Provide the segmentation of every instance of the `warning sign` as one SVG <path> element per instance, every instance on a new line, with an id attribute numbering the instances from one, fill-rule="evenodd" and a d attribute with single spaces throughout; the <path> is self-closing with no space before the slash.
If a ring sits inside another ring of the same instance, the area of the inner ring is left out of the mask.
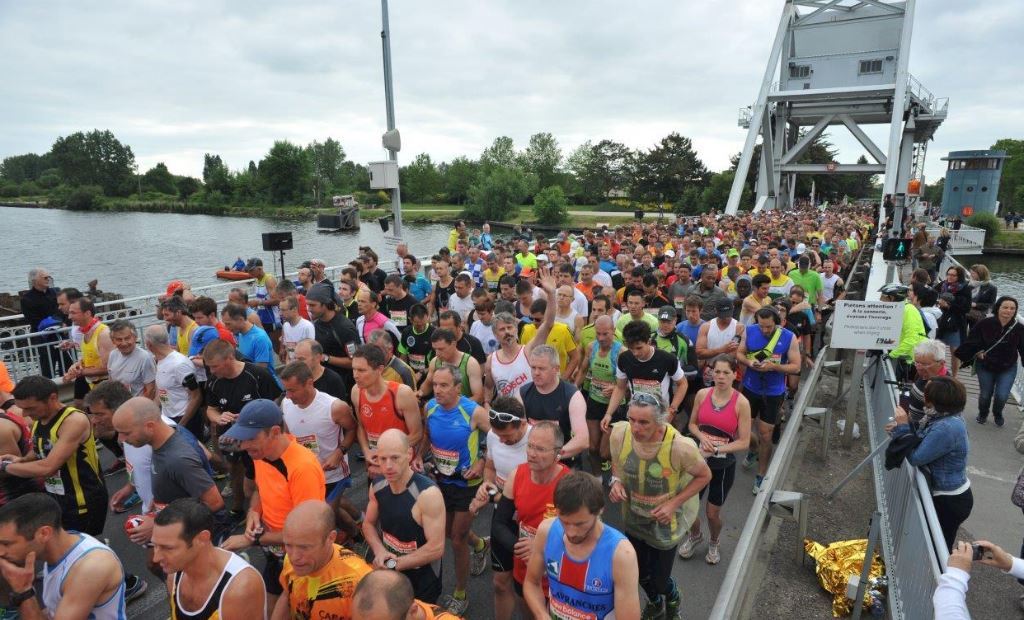
<path id="1" fill-rule="evenodd" d="M 898 345 L 902 326 L 904 302 L 859 301 L 841 300 L 836 303 L 836 309 L 834 317 L 831 347 L 842 349 L 884 350 L 893 349 Z"/>

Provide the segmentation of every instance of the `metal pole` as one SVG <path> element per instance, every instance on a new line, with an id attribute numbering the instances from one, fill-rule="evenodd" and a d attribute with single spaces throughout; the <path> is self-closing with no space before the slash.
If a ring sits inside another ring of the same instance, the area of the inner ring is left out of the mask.
<path id="1" fill-rule="evenodd" d="M 867 589 L 871 567 L 873 562 L 874 550 L 880 536 L 881 514 L 877 510 L 873 512 L 870 522 L 869 534 L 867 542 L 865 556 L 856 593 L 856 597 L 854 607 L 851 616 L 853 620 L 860 620 L 863 610 L 863 604 L 864 594 Z"/>
<path id="2" fill-rule="evenodd" d="M 383 62 L 385 89 L 387 124 L 388 131 L 395 129 L 395 119 L 393 93 L 388 4 L 388 0 L 381 0 L 383 29 L 381 33 L 383 53 Z M 392 201 L 392 208 L 394 216 L 394 237 L 402 238 L 402 224 L 400 188 L 396 187 L 391 191 Z M 397 152 L 389 148 L 389 157 L 391 161 L 397 162 Z"/>

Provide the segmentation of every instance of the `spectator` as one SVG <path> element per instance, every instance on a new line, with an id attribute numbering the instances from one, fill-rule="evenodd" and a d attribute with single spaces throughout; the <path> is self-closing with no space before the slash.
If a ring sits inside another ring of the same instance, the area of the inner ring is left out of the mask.
<path id="1" fill-rule="evenodd" d="M 1014 557 L 993 543 L 981 539 L 972 544 L 961 541 L 957 543 L 948 560 L 946 571 L 940 578 L 932 599 L 936 620 L 965 620 L 970 618 L 966 603 L 966 596 L 975 546 L 982 548 L 982 557 L 976 561 L 998 568 L 1019 580 L 1024 578 L 1024 560 Z"/>
<path id="2" fill-rule="evenodd" d="M 969 444 L 966 428 L 962 415 L 966 402 L 966 390 L 963 384 L 951 377 L 934 377 L 926 385 L 924 391 L 925 414 L 916 431 L 911 428 L 907 412 L 901 407 L 896 408 L 894 421 L 896 425 L 891 432 L 894 439 L 906 434 L 915 433 L 921 440 L 907 456 L 909 464 L 919 467 L 927 466 L 934 506 L 946 544 L 952 549 L 959 526 L 970 514 L 973 507 L 973 496 L 966 473 Z"/>
<path id="3" fill-rule="evenodd" d="M 1017 321 L 1018 303 L 1014 297 L 1003 296 L 995 302 L 995 315 L 983 319 L 974 327 L 965 343 L 955 354 L 954 363 L 961 361 L 967 365 L 974 364 L 979 384 L 978 423 L 984 423 L 991 408 L 996 426 L 1003 426 L 1003 410 L 1016 377 L 1018 360 L 1024 358 L 1024 327 Z"/>
<path id="4" fill-rule="evenodd" d="M 985 265 L 977 264 L 971 266 L 970 273 L 972 284 L 972 297 L 971 310 L 967 316 L 969 328 L 973 328 L 976 323 L 989 315 L 993 308 L 993 304 L 997 298 L 998 292 L 996 285 L 991 282 L 989 269 Z"/>
<path id="5" fill-rule="evenodd" d="M 937 337 L 950 347 L 950 351 L 953 356 L 952 365 L 952 375 L 956 377 L 960 366 L 960 359 L 956 357 L 956 351 L 966 337 L 967 321 L 966 317 L 971 308 L 971 288 L 966 270 L 962 266 L 957 265 L 949 267 L 946 271 L 946 279 L 936 286 L 939 293 L 939 305 L 944 312 L 939 322 Z"/>

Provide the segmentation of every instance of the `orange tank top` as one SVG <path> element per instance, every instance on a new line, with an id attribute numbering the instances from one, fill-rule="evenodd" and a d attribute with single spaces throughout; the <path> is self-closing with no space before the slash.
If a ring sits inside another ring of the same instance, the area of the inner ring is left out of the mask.
<path id="1" fill-rule="evenodd" d="M 409 433 L 405 420 L 399 415 L 397 408 L 397 392 L 399 384 L 393 381 L 387 381 L 386 393 L 376 402 L 370 402 L 364 389 L 359 388 L 359 409 L 358 413 L 359 423 L 365 430 L 370 449 L 375 450 L 378 439 L 384 431 L 394 428 Z"/>

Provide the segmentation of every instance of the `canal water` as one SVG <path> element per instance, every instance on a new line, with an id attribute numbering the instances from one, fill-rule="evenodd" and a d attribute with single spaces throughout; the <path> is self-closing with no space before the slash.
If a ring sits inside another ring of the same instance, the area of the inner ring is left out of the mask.
<path id="1" fill-rule="evenodd" d="M 181 279 L 195 286 L 216 283 L 214 272 L 234 262 L 236 258 L 261 257 L 267 270 L 278 274 L 280 267 L 271 267 L 278 255 L 262 251 L 262 232 L 289 232 L 293 234 L 294 249 L 285 253 L 285 267 L 291 273 L 305 260 L 321 257 L 329 266 L 345 263 L 357 257 L 359 245 L 369 245 L 382 255 L 385 251 L 384 236 L 376 220 L 362 223 L 360 230 L 340 233 L 319 233 L 312 213 L 307 220 L 289 220 L 132 212 L 120 213 L 74 212 L 62 210 L 0 207 L 0 292 L 14 293 L 27 287 L 27 272 L 40 265 L 51 271 L 56 286 L 84 288 L 89 280 L 99 279 L 99 289 L 128 296 L 151 294 L 165 287 L 171 279 Z M 433 254 L 447 242 L 450 227 L 436 224 L 413 224 L 404 226 L 403 235 L 415 255 Z"/>

